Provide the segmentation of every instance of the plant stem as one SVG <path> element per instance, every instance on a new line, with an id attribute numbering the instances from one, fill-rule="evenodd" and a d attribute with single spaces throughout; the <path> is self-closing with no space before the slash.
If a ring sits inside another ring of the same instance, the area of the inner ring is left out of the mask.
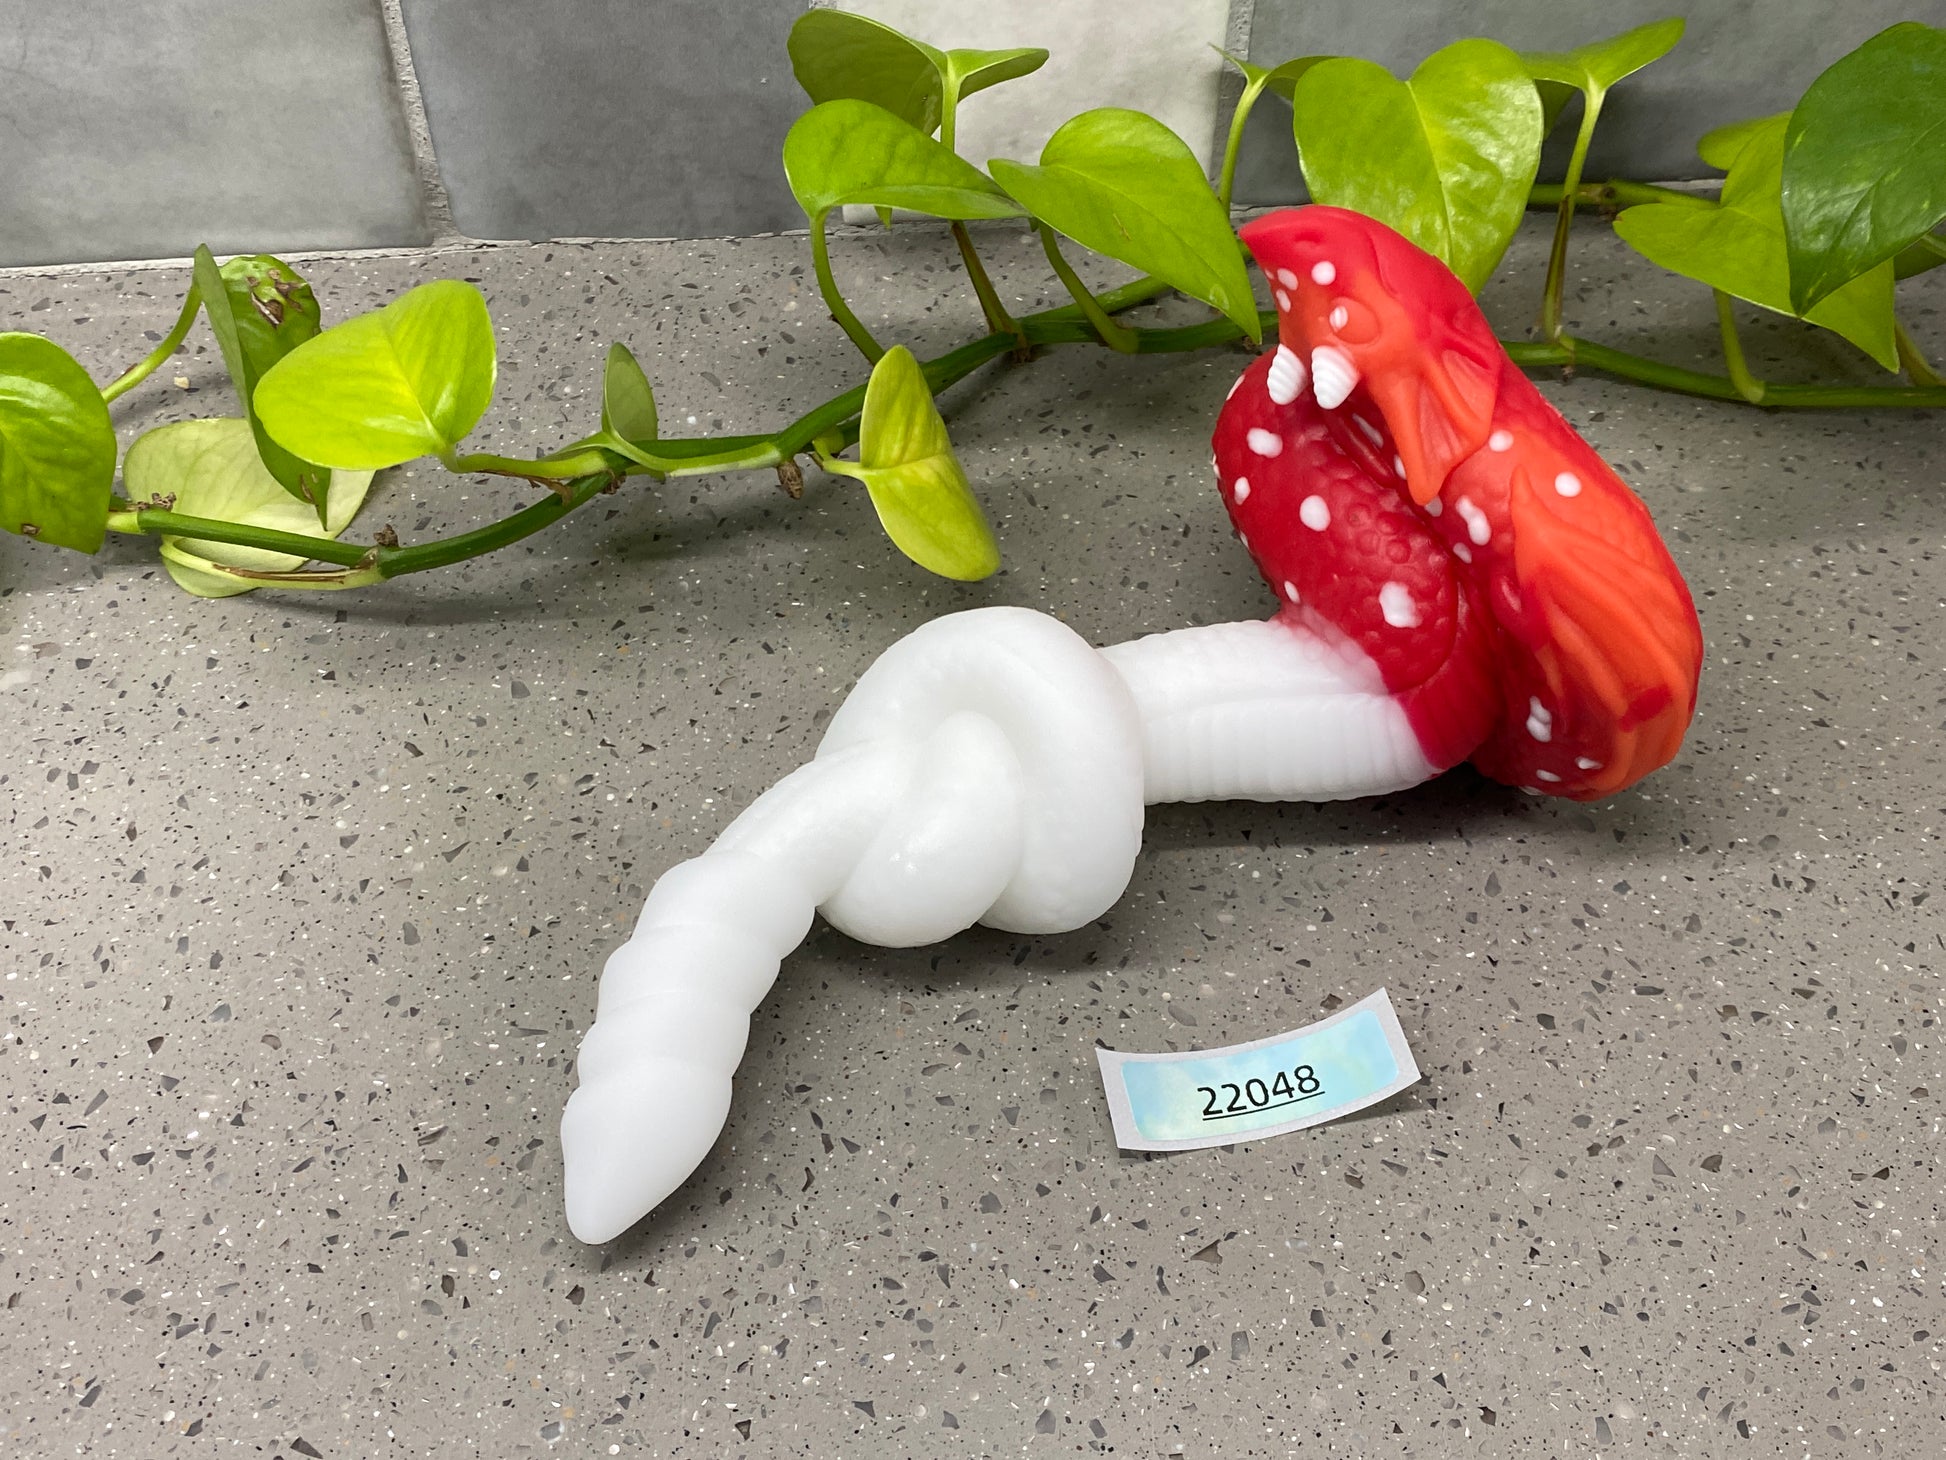
<path id="1" fill-rule="evenodd" d="M 786 457 L 769 437 L 735 438 L 735 444 L 729 444 L 731 438 L 706 439 L 706 444 L 718 447 L 714 452 L 698 453 L 670 466 L 663 474 L 670 478 L 717 473 L 730 470 L 757 469 L 776 465 Z M 665 448 L 676 443 L 665 442 L 658 445 Z"/>
<path id="2" fill-rule="evenodd" d="M 351 567 L 363 562 L 372 550 L 367 546 L 289 532 L 180 514 L 168 510 L 133 507 L 108 514 L 107 529 L 118 533 L 169 535 L 265 550 Z"/>
<path id="3" fill-rule="evenodd" d="M 1558 216 L 1545 279 L 1541 316 L 1541 331 L 1548 340 L 1558 339 L 1562 331 L 1561 308 L 1570 231 L 1579 194 L 1583 166 L 1605 95 L 1601 87 L 1584 91 L 1584 112 L 1561 187 Z"/>
<path id="4" fill-rule="evenodd" d="M 1247 78 L 1232 116 L 1226 139 L 1217 192 L 1218 198 L 1227 217 L 1232 204 L 1235 174 L 1247 120 L 1268 79 L 1268 73 L 1261 77 Z"/>
<path id="5" fill-rule="evenodd" d="M 176 536 L 280 552 L 353 570 L 339 574 L 313 571 L 268 572 L 212 563 L 214 571 L 258 584 L 316 589 L 342 589 L 444 566 L 497 550 L 552 524 L 613 484 L 616 474 L 605 467 L 568 483 L 565 495 L 548 496 L 500 520 L 473 531 L 409 547 L 351 543 L 151 509 L 129 508 L 109 514 L 107 526 L 114 532 Z M 670 476 L 772 466 L 807 448 L 815 437 L 835 433 L 849 445 L 867 388 L 862 384 L 797 419 L 774 436 L 745 436 L 655 443 L 671 460 Z M 998 332 L 963 346 L 921 367 L 936 394 L 1013 347 L 1013 336 Z"/>
<path id="6" fill-rule="evenodd" d="M 200 301 L 196 289 L 192 286 L 187 295 L 177 321 L 167 336 L 140 362 L 101 390 L 104 403 L 111 403 L 144 380 L 181 346 L 196 318 Z"/>
<path id="7" fill-rule="evenodd" d="M 1679 393 L 1742 404 L 1747 399 L 1729 378 L 1664 364 L 1564 333 L 1558 342 L 1500 341 L 1512 360 L 1523 368 L 1571 367 L 1588 368 Z M 1767 407 L 1806 408 L 1946 408 L 1946 387 L 1813 386 L 1765 383 L 1763 404 Z"/>
<path id="8" fill-rule="evenodd" d="M 847 305 L 839 291 L 831 270 L 826 233 L 827 213 L 821 213 L 811 222 L 810 237 L 814 269 L 821 291 L 833 318 L 870 363 L 876 364 L 885 352 Z"/>
<path id="9" fill-rule="evenodd" d="M 1054 270 L 1074 298 L 1082 314 L 1094 328 L 1101 342 L 1122 353 L 1134 353 L 1136 349 L 1135 337 L 1129 329 L 1113 320 L 1079 278 L 1061 254 L 1052 229 L 1043 222 L 1038 229 L 1045 253 Z"/>
<path id="10" fill-rule="evenodd" d="M 941 73 L 941 116 L 939 127 L 939 141 L 949 152 L 956 151 L 956 112 L 959 99 L 957 78 L 952 75 Z"/>
<path id="11" fill-rule="evenodd" d="M 1019 325 L 1002 304 L 978 255 L 965 222 L 956 220 L 952 224 L 951 231 L 965 267 L 978 297 L 990 332 L 1012 334 L 1018 337 L 1023 348 L 1026 342 Z"/>
<path id="12" fill-rule="evenodd" d="M 1750 375 L 1734 319 L 1732 298 L 1722 290 L 1712 290 L 1728 376 L 1742 397 L 1753 405 L 1764 404 L 1766 385 Z"/>
<path id="13" fill-rule="evenodd" d="M 1895 343 L 1899 357 L 1914 385 L 1925 387 L 1935 387 L 1946 385 L 1946 380 L 1931 365 L 1900 321 L 1894 318 Z"/>
<path id="14" fill-rule="evenodd" d="M 454 456 L 442 463 L 456 474 L 476 473 L 516 477 L 539 482 L 554 482 L 608 469 L 610 457 L 598 449 L 584 449 L 559 458 L 523 459 L 506 457 L 489 453 L 474 453 Z"/>
<path id="15" fill-rule="evenodd" d="M 526 459 L 516 456 L 495 456 L 490 452 L 470 452 L 465 456 L 454 456 L 441 462 L 455 476 L 476 471 L 490 477 L 522 477 L 523 481 L 542 483 L 558 483 L 574 477 L 586 477 L 590 471 L 609 471 L 609 456 L 600 450 L 588 449 L 566 456 Z"/>
<path id="16" fill-rule="evenodd" d="M 1690 192 L 1618 179 L 1599 183 L 1582 183 L 1576 191 L 1578 203 L 1595 207 L 1626 206 L 1643 203 L 1659 202 L 1694 207 L 1716 206 L 1713 198 Z M 1556 207 L 1561 203 L 1565 189 L 1563 184 L 1536 184 L 1529 190 L 1528 207 Z"/>
<path id="17" fill-rule="evenodd" d="M 479 529 L 411 547 L 379 547 L 377 563 L 381 576 L 388 578 L 438 568 L 491 552 L 533 534 L 579 507 L 613 483 L 606 472 L 582 477 L 570 482 L 565 496 L 548 496 L 515 513 Z"/>
<path id="18" fill-rule="evenodd" d="M 1112 316 L 1140 305 L 1169 292 L 1171 286 L 1151 276 L 1144 276 L 1095 297 L 1101 309 Z M 1079 304 L 1068 304 L 1040 312 L 1030 318 L 1043 319 L 1081 319 L 1085 317 Z"/>

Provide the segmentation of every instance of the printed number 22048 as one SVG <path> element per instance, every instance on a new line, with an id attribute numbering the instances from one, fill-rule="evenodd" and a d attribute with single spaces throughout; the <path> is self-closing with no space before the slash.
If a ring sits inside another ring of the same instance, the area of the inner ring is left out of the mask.
<path id="1" fill-rule="evenodd" d="M 1324 1088 L 1312 1065 L 1304 1064 L 1287 1072 L 1281 1071 L 1268 1084 L 1262 1079 L 1251 1079 L 1241 1085 L 1225 1082 L 1220 1087 L 1198 1086 L 1198 1091 L 1208 1097 L 1201 1114 L 1204 1121 L 1219 1120 L 1297 1103 L 1321 1095 Z"/>

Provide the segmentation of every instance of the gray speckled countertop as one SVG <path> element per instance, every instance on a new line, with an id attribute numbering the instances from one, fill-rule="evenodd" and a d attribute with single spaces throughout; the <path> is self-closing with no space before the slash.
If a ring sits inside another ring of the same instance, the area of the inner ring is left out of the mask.
<path id="1" fill-rule="evenodd" d="M 1055 612 L 1098 642 L 1268 609 L 1207 482 L 1207 427 L 1243 355 L 1127 359 L 1075 349 L 955 398 L 953 432 L 1003 534 L 1005 572 L 971 588 L 928 578 L 891 555 L 858 489 L 817 476 L 796 505 L 765 474 L 631 488 L 499 557 L 358 594 L 189 600 L 138 542 L 85 557 L 0 541 L 0 825 L 0 1432 L 9 1456 L 591 1455 L 1818 1456 L 1935 1454 L 1942 1421 L 1940 736 L 1946 632 L 1946 435 L 1922 414 L 1759 414 L 1588 377 L 1543 388 L 1646 497 L 1692 582 L 1709 642 L 1700 714 L 1679 762 L 1607 805 L 1535 801 L 1460 773 L 1408 795 L 1334 806 L 1157 807 L 1133 886 L 1099 925 L 1053 940 L 977 932 L 917 952 L 864 948 L 820 926 L 757 1015 L 727 1136 L 685 1189 L 622 1241 L 588 1250 L 566 1234 L 554 1130 L 601 967 L 653 880 L 803 757 L 860 669 L 913 624 L 954 608 L 1009 601 Z M 810 291 L 802 238 L 728 243 L 525 247 L 309 266 L 331 318 L 439 274 L 476 277 L 500 322 L 501 386 L 481 447 L 521 453 L 585 430 L 606 342 L 627 339 L 648 365 L 669 423 L 756 430 L 855 381 L 858 367 Z M 1386 984 L 1427 1079 L 1363 1116 L 1281 1139 L 1148 1160 L 1115 1150 L 1092 1051 L 1214 1045 L 1291 1027 Z M 179 271 L 0 276 L 4 327 L 46 330 L 106 379 L 174 317 Z M 1713 349 L 1708 297 L 1669 284 L 1589 224 L 1570 310 L 1595 335 L 1685 361 Z M 839 245 L 868 317 L 928 353 L 976 328 L 939 239 L 905 229 Z M 395 472 L 362 519 L 418 539 L 518 501 L 520 487 Z M 126 430 L 226 408 L 220 365 L 201 332 L 190 354 L 116 408 Z M 1034 250 L 990 234 L 1009 293 L 1042 288 Z M 1941 341 L 1943 289 L 1918 297 L 1917 332 Z M 1841 344 L 1814 343 L 1796 371 L 1845 369 Z M 1529 305 L 1495 286 L 1493 312 L 1517 329 Z M 1529 232 L 1515 274 L 1533 282 L 1545 240 Z M 1763 369 L 1784 325 L 1748 331 Z"/>

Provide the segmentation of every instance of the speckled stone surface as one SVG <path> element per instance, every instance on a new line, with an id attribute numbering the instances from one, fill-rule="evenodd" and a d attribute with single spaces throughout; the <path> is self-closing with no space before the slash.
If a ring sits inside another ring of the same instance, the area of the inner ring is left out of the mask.
<path id="1" fill-rule="evenodd" d="M 0 541 L 0 826 L 0 1436 L 17 1456 L 859 1456 L 1082 1453 L 1248 1457 L 1933 1455 L 1942 1419 L 1940 769 L 1946 448 L 1937 419 L 1907 414 L 1766 415 L 1585 377 L 1543 388 L 1648 499 L 1696 591 L 1709 645 L 1699 720 L 1678 763 L 1611 804 L 1535 801 L 1459 773 L 1411 794 L 1331 807 L 1158 807 L 1128 896 L 1095 927 L 1050 940 L 977 932 L 922 951 L 878 951 L 819 928 L 758 1013 L 727 1136 L 684 1190 L 622 1241 L 587 1250 L 566 1234 L 554 1131 L 601 968 L 653 879 L 811 751 L 822 723 L 873 655 L 930 615 L 996 601 L 1048 609 L 1100 641 L 1268 609 L 1207 482 L 1207 429 L 1241 354 L 1133 359 L 1078 348 L 956 396 L 950 422 L 1008 553 L 1003 575 L 973 588 L 928 579 L 890 554 L 859 491 L 815 474 L 795 505 L 765 475 L 631 488 L 497 558 L 351 595 L 187 599 L 138 542 L 88 558 Z M 801 238 L 726 243 L 519 248 L 310 265 L 332 317 L 439 274 L 478 278 L 500 321 L 501 387 L 481 445 L 522 452 L 585 430 L 606 342 L 628 339 L 660 387 L 665 422 L 722 433 L 767 427 L 860 377 L 812 292 Z M 1428 1077 L 1409 1094 L 1342 1123 L 1267 1142 L 1145 1160 L 1115 1151 L 1091 1051 L 1204 1046 L 1284 1030 L 1385 984 Z M 63 339 L 104 379 L 174 317 L 179 274 L 0 275 L 0 317 Z M 847 235 L 835 252 L 868 320 L 928 353 L 977 328 L 937 234 Z M 1633 261 L 1589 224 L 1570 312 L 1590 334 L 1690 362 L 1712 350 L 1710 301 Z M 416 469 L 381 485 L 363 521 L 419 540 L 509 508 L 524 489 Z M 126 431 L 227 406 L 213 346 L 205 337 L 116 411 Z M 1011 295 L 1042 288 L 1036 251 L 1006 229 L 984 235 Z M 1788 369 L 1846 371 L 1842 344 L 1812 342 Z M 1946 339 L 1937 286 L 1911 312 L 1923 339 Z M 1516 332 L 1532 296 L 1496 284 L 1490 306 Z M 1749 329 L 1760 369 L 1775 361 L 1781 321 Z M 1533 283 L 1545 243 L 1530 233 L 1511 272 Z"/>

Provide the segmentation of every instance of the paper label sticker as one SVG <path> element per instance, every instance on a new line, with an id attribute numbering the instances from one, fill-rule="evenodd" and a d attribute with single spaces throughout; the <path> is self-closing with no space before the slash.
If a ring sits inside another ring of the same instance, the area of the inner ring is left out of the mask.
<path id="1" fill-rule="evenodd" d="M 1272 1136 L 1324 1123 L 1387 1098 L 1422 1078 L 1385 989 L 1380 990 L 1322 1021 L 1297 1030 L 1219 1049 L 1173 1053 L 1129 1053 L 1096 1048 L 1118 1144 L 1124 1150 L 1187 1150 Z"/>

